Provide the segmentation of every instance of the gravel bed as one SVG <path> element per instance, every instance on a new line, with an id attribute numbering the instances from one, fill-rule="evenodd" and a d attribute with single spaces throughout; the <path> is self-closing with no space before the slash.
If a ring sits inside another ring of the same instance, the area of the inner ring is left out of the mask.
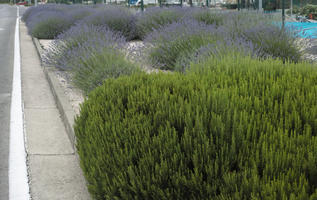
<path id="1" fill-rule="evenodd" d="M 77 115 L 78 114 L 80 113 L 80 104 L 84 102 L 84 96 L 83 94 L 78 88 L 74 87 L 71 81 L 71 76 L 69 73 L 69 72 L 59 70 L 54 73 L 55 77 L 59 80 L 60 85 L 64 88 L 64 94 L 68 97 L 69 101 L 73 108 L 73 109 Z M 50 48 L 50 44 L 51 44 L 53 40 L 40 40 L 40 43 L 44 50 L 48 50 Z"/>
<path id="2" fill-rule="evenodd" d="M 317 39 L 313 39 L 303 38 L 302 39 L 298 39 L 298 41 L 297 42 L 303 55 L 302 58 L 308 61 L 309 62 L 313 63 L 317 63 Z"/>
<path id="3" fill-rule="evenodd" d="M 73 108 L 76 114 L 79 114 L 80 110 L 80 105 L 85 99 L 83 94 L 80 90 L 73 86 L 71 80 L 71 76 L 69 72 L 63 71 L 56 71 L 55 74 L 56 78 L 59 80 L 60 84 L 64 89 L 64 92 Z M 126 53 L 126 58 L 139 65 L 142 69 L 148 73 L 156 73 L 162 70 L 156 69 L 146 62 L 146 58 L 144 56 L 144 52 L 148 46 L 142 41 L 134 41 L 127 43 L 124 49 L 125 55 Z M 317 39 L 298 39 L 297 43 L 301 50 L 303 54 L 303 59 L 307 60 L 314 63 L 317 63 Z M 40 43 L 45 50 L 48 50 L 53 40 L 40 40 Z"/>

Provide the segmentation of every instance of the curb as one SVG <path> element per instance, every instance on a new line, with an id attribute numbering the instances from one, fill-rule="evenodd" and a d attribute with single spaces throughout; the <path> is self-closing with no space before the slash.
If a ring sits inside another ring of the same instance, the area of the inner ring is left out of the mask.
<path id="1" fill-rule="evenodd" d="M 76 114 L 68 100 L 68 99 L 64 93 L 64 89 L 60 86 L 59 81 L 55 76 L 54 74 L 57 70 L 58 71 L 55 67 L 45 68 L 43 65 L 43 61 L 41 55 L 44 51 L 44 50 L 40 44 L 39 40 L 36 38 L 32 37 L 32 40 L 39 58 L 40 62 L 46 78 L 48 82 L 58 109 L 68 137 L 71 143 L 71 145 L 74 150 L 74 154 L 78 164 L 80 165 L 80 158 L 77 152 L 75 135 L 73 127 Z M 84 177 L 85 185 L 86 188 L 88 192 L 88 190 L 87 186 L 89 185 L 87 180 L 86 179 L 82 170 L 81 167 L 80 167 L 80 171 L 82 176 Z M 89 200 L 92 199 L 90 195 Z"/>
<path id="2" fill-rule="evenodd" d="M 57 70 L 56 68 L 47 68 L 43 67 L 41 55 L 44 51 L 40 44 L 39 40 L 37 38 L 31 37 L 39 57 L 44 72 L 49 84 L 59 111 L 66 130 L 67 134 L 72 146 L 74 149 L 76 153 L 75 153 L 77 158 L 78 156 L 76 149 L 76 143 L 74 129 L 73 130 L 74 120 L 76 115 L 72 107 L 64 93 L 64 92 L 63 88 L 59 85 L 59 81 L 57 79 L 54 74 Z"/>

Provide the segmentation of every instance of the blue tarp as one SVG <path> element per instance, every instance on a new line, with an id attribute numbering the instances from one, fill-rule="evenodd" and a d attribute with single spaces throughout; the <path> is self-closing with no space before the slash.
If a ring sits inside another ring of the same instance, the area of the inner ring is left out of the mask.
<path id="1" fill-rule="evenodd" d="M 317 23 L 303 22 L 286 22 L 284 26 L 291 30 L 296 32 L 299 37 L 304 38 L 316 38 L 317 40 Z"/>

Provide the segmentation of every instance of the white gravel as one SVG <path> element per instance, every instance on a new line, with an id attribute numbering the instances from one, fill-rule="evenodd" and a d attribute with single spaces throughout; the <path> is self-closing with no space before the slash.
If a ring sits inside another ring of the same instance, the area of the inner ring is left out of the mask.
<path id="1" fill-rule="evenodd" d="M 135 63 L 139 65 L 145 72 L 150 73 L 157 73 L 162 70 L 159 70 L 154 68 L 146 61 L 146 57 L 144 57 L 145 53 L 145 52 L 148 47 L 143 41 L 131 41 L 133 42 L 128 42 L 124 48 L 125 54 L 126 54 L 126 58 Z"/>
<path id="2" fill-rule="evenodd" d="M 298 42 L 298 46 L 299 46 L 301 51 L 303 54 L 303 59 L 304 59 L 308 61 L 313 63 L 317 63 L 317 39 L 299 39 Z"/>
<path id="3" fill-rule="evenodd" d="M 69 101 L 73 108 L 76 114 L 79 114 L 80 112 L 80 104 L 84 102 L 84 96 L 83 94 L 78 88 L 74 87 L 71 81 L 71 76 L 68 72 L 59 70 L 55 72 L 56 79 L 57 78 L 58 79 L 60 84 L 64 90 L 64 94 L 68 97 Z M 44 50 L 48 50 L 53 40 L 40 40 L 40 43 Z"/>

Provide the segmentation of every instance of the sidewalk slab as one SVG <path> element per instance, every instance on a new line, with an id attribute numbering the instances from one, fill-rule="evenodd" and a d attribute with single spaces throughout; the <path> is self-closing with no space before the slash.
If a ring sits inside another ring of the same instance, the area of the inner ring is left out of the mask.
<path id="1" fill-rule="evenodd" d="M 70 141 L 65 133 L 65 128 L 61 122 L 58 110 L 55 108 L 51 109 L 25 109 L 25 119 L 27 123 L 26 130 L 28 134 L 28 154 L 74 154 L 74 150 L 71 145 Z"/>
<path id="2" fill-rule="evenodd" d="M 21 25 L 20 27 L 21 39 L 21 48 L 22 72 L 22 76 L 29 81 L 23 81 L 22 88 L 24 104 L 25 108 L 34 107 L 50 107 L 54 107 L 55 103 L 54 99 L 51 93 L 47 88 L 50 88 L 46 80 L 45 76 L 42 76 L 43 72 L 36 50 L 34 46 L 31 38 L 27 33 L 26 27 Z"/>
<path id="3" fill-rule="evenodd" d="M 81 185 L 85 184 L 84 177 L 78 176 L 77 172 L 81 170 L 77 164 L 76 156 L 63 155 L 65 156 L 48 156 L 32 155 L 28 158 L 30 159 L 29 166 L 31 174 L 36 174 L 36 176 L 33 176 L 31 180 L 32 192 L 32 199 L 45 200 L 88 200 L 89 198 L 86 192 L 82 189 Z M 70 166 L 78 166 L 75 168 Z"/>

